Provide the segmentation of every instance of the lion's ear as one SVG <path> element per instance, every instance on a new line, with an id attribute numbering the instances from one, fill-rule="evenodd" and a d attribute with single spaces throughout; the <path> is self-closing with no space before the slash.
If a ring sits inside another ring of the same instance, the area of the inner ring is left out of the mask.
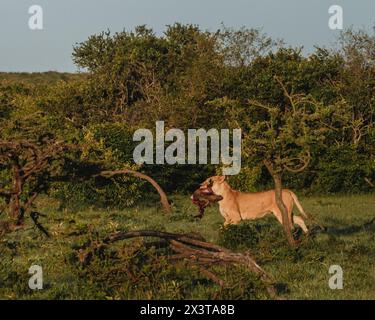
<path id="1" fill-rule="evenodd" d="M 225 175 L 224 175 L 220 177 L 218 181 L 220 183 L 221 183 L 225 181 L 226 177 Z"/>

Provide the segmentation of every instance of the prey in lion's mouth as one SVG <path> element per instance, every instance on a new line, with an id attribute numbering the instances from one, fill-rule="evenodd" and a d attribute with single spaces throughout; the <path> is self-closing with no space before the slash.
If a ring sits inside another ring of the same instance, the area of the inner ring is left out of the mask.
<path id="1" fill-rule="evenodd" d="M 199 214 L 193 217 L 195 217 L 200 219 L 203 217 L 205 209 L 210 203 L 214 203 L 219 201 L 223 199 L 223 197 L 219 195 L 216 195 L 213 191 L 210 186 L 206 186 L 204 187 L 202 186 L 196 190 L 191 197 L 193 203 L 197 206 L 199 210 Z"/>

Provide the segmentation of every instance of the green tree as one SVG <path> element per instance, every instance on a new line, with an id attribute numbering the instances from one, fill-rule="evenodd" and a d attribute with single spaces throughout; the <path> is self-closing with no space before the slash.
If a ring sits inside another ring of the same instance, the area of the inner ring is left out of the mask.
<path id="1" fill-rule="evenodd" d="M 310 60 L 303 58 L 299 51 L 288 49 L 281 49 L 275 53 L 271 53 L 264 57 L 258 57 L 244 72 L 252 75 L 244 85 L 247 89 L 247 93 L 241 93 L 240 99 L 223 99 L 219 102 L 227 111 L 227 116 L 231 125 L 243 128 L 243 156 L 247 161 L 248 165 L 259 166 L 265 165 L 273 180 L 276 193 L 276 200 L 282 214 L 284 230 L 287 239 L 291 245 L 295 244 L 291 232 L 292 221 L 289 221 L 285 205 L 282 200 L 282 178 L 286 171 L 295 173 L 303 171 L 308 165 L 318 145 L 324 142 L 325 135 L 329 129 L 324 125 L 324 120 L 327 113 L 323 104 L 310 93 L 309 84 L 304 83 L 305 70 Z"/>

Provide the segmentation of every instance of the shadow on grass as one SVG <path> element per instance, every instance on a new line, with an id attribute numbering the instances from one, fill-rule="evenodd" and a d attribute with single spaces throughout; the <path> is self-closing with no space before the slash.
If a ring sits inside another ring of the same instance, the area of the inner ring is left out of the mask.
<path id="1" fill-rule="evenodd" d="M 375 233 L 375 217 L 372 218 L 372 219 L 362 224 L 358 225 L 348 225 L 344 227 L 329 227 L 331 226 L 326 227 L 326 233 L 334 235 L 351 235 L 356 233 L 365 231 L 366 232 L 370 232 Z"/>
<path id="2" fill-rule="evenodd" d="M 275 285 L 276 291 L 277 289 L 277 294 L 280 295 L 289 294 L 290 292 L 290 288 L 289 290 L 288 284 L 284 283 L 276 283 Z"/>

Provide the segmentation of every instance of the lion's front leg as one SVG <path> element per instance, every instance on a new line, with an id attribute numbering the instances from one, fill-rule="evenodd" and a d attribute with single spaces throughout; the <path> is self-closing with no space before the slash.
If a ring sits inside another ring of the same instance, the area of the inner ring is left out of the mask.
<path id="1" fill-rule="evenodd" d="M 230 224 L 230 220 L 229 217 L 224 209 L 220 208 L 220 213 L 224 219 L 225 220 L 224 223 L 224 227 L 225 227 Z"/>
<path id="2" fill-rule="evenodd" d="M 236 224 L 240 223 L 242 219 L 241 218 L 240 214 L 237 212 L 227 212 L 223 210 L 221 213 L 224 218 L 225 219 L 224 224 L 225 227 L 231 224 Z"/>

